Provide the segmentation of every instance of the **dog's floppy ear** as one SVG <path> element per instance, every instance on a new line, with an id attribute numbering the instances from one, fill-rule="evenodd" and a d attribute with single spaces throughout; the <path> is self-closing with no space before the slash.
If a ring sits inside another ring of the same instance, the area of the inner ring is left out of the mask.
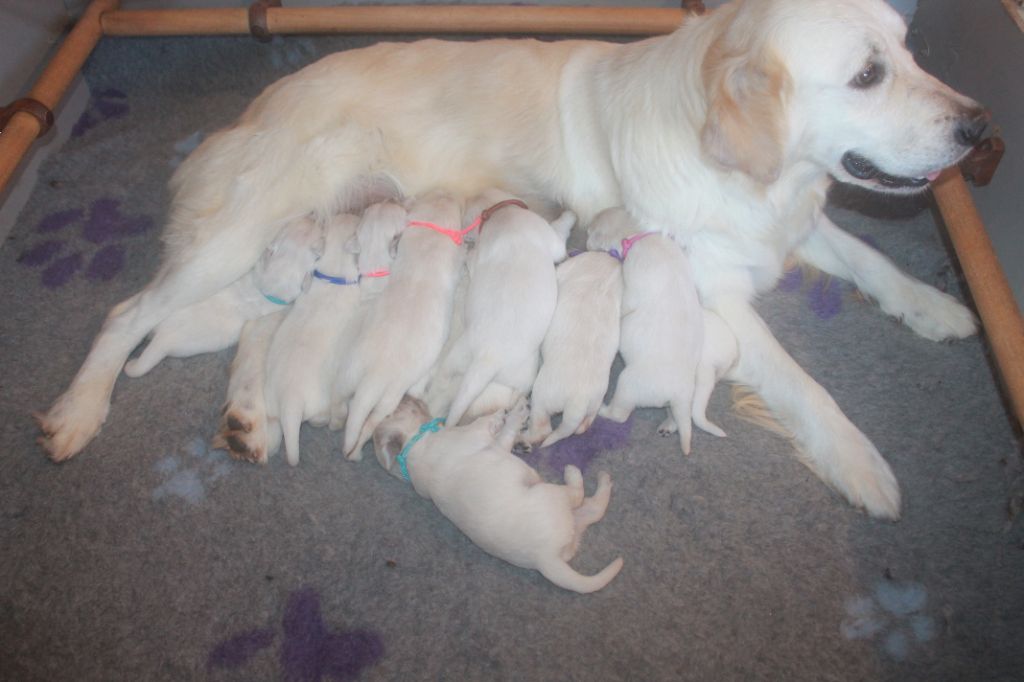
<path id="1" fill-rule="evenodd" d="M 373 432 L 373 441 L 374 451 L 379 463 L 386 471 L 390 471 L 398 454 L 400 454 L 406 442 L 406 437 L 401 431 L 387 425 L 381 425 Z"/>
<path id="2" fill-rule="evenodd" d="M 702 75 L 708 102 L 708 112 L 701 134 L 702 148 L 709 157 L 724 167 L 741 171 L 764 184 L 770 184 L 778 179 L 782 167 L 786 134 L 784 116 L 785 99 L 790 86 L 789 76 L 783 64 L 768 49 L 754 50 L 743 48 L 733 51 L 727 46 L 725 37 L 721 37 L 709 48 L 702 65 Z"/>

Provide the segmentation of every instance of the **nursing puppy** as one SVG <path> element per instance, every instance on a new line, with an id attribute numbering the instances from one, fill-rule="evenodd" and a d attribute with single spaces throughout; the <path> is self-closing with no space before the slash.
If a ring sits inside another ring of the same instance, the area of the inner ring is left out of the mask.
<path id="1" fill-rule="evenodd" d="M 653 226 L 672 235 L 689 255 L 702 302 L 723 317 L 736 336 L 741 356 L 728 378 L 753 388 L 793 434 L 802 462 L 854 504 L 879 517 L 899 518 L 900 492 L 895 475 L 869 438 L 854 426 L 831 397 L 786 353 L 750 304 L 758 294 L 772 289 L 791 253 L 834 276 L 852 281 L 885 311 L 929 339 L 963 338 L 975 332 L 974 316 L 955 299 L 905 275 L 887 258 L 834 225 L 821 210 L 832 178 L 884 193 L 919 193 L 941 168 L 956 164 L 980 138 L 989 117 L 982 107 L 923 72 L 905 46 L 906 24 L 884 0 L 738 0 L 699 17 L 690 17 L 672 34 L 635 42 L 500 40 L 385 43 L 331 55 L 268 87 L 233 126 L 207 137 L 175 172 L 164 262 L 147 288 L 113 308 L 69 388 L 39 420 L 44 447 L 55 461 L 67 460 L 88 445 L 106 418 L 114 382 L 132 350 L 169 314 L 216 293 L 250 269 L 284 223 L 312 211 L 325 218 L 339 209 L 358 213 L 368 202 L 360 195 L 368 180 L 381 177 L 410 197 L 444 186 L 462 198 L 499 186 L 554 215 L 558 207 L 570 208 L 585 225 L 603 208 L 623 205 L 646 229 Z"/>
<path id="2" fill-rule="evenodd" d="M 176 312 L 155 328 L 152 337 L 139 357 L 126 363 L 124 370 L 129 377 L 143 376 L 166 357 L 184 357 L 221 350 L 235 344 L 246 321 L 271 313 L 295 300 L 308 284 L 311 273 L 323 250 L 323 239 L 320 226 L 308 216 L 289 224 L 266 250 L 254 268 L 239 279 L 213 296 Z"/>
<path id="3" fill-rule="evenodd" d="M 299 462 L 299 433 L 303 420 L 325 426 L 329 420 L 333 384 L 343 357 L 356 330 L 360 299 L 359 270 L 355 254 L 345 248 L 356 235 L 359 217 L 341 213 L 324 227 L 325 241 L 324 252 L 309 288 L 294 304 L 275 334 L 267 355 L 266 396 L 268 416 L 279 420 L 288 463 L 294 466 Z M 386 255 L 389 240 L 382 243 Z"/>
<path id="4" fill-rule="evenodd" d="M 397 407 L 404 394 L 412 389 L 421 392 L 448 336 L 453 296 L 465 258 L 465 248 L 460 228 L 461 208 L 459 202 L 446 193 L 436 192 L 412 201 L 408 209 L 409 223 L 399 242 L 388 285 L 368 314 L 354 348 L 338 375 L 332 399 L 331 424 L 336 429 L 344 422 L 343 452 L 348 459 L 361 460 L 361 451 L 377 424 Z"/>
<path id="5" fill-rule="evenodd" d="M 360 291 L 363 302 L 376 297 L 387 287 L 391 264 L 397 255 L 398 241 L 408 221 L 407 212 L 403 206 L 395 201 L 383 201 L 367 207 L 360 219 L 356 234 L 349 241 L 346 246 L 347 251 L 358 254 L 357 264 L 359 269 Z"/>
<path id="6" fill-rule="evenodd" d="M 473 402 L 493 381 L 523 395 L 528 393 L 538 371 L 540 347 L 554 311 L 558 294 L 555 264 L 566 257 L 565 242 L 575 222 L 575 215 L 567 211 L 552 224 L 532 212 L 518 199 L 501 190 L 491 189 L 474 199 L 467 208 L 466 216 L 482 216 L 475 248 L 469 257 L 469 286 L 466 299 L 464 334 L 452 350 L 454 358 L 466 358 L 465 374 L 452 402 L 447 419 L 450 424 L 457 425 Z"/>
<path id="7" fill-rule="evenodd" d="M 624 210 L 615 208 L 600 213 L 589 229 L 588 249 L 615 250 L 622 259 L 623 297 L 619 348 L 626 365 L 619 376 L 611 403 L 599 411 L 600 415 L 618 422 L 624 422 L 637 406 L 659 407 L 668 404 L 670 415 L 658 428 L 663 434 L 679 432 L 683 453 L 690 454 L 692 431 L 691 416 L 697 368 L 704 343 L 703 313 L 697 295 L 688 258 L 681 248 L 664 234 L 639 232 L 636 224 Z"/>
<path id="8" fill-rule="evenodd" d="M 619 556 L 593 577 L 579 574 L 568 563 L 577 552 L 585 529 L 602 518 L 609 502 L 612 485 L 608 473 L 600 472 L 597 492 L 586 499 L 580 470 L 571 464 L 564 469 L 565 486 L 544 482 L 536 471 L 510 452 L 528 413 L 524 400 L 508 413 L 505 409 L 462 426 L 438 428 L 421 401 L 407 397 L 391 417 L 382 422 L 374 432 L 374 447 L 379 463 L 393 475 L 410 480 L 417 493 L 433 502 L 443 514 L 483 550 L 521 568 L 535 569 L 557 586 L 584 594 L 602 589 L 618 574 L 624 561 Z"/>
<path id="9" fill-rule="evenodd" d="M 573 434 L 580 434 L 589 429 L 601 406 L 609 384 L 609 373 L 619 347 L 622 294 L 623 287 L 621 265 L 617 259 L 603 252 L 584 252 L 568 259 L 557 267 L 558 294 L 555 312 L 541 347 L 542 364 L 532 389 L 530 427 L 527 441 L 545 447 Z M 552 432 L 551 416 L 558 413 L 563 415 L 559 427 Z"/>

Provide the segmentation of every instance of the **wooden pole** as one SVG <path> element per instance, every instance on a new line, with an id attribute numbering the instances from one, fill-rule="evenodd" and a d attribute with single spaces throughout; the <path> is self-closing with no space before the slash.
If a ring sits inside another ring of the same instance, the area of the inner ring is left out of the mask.
<path id="1" fill-rule="evenodd" d="M 100 23 L 100 14 L 119 7 L 119 0 L 93 0 L 63 42 L 30 91 L 27 96 L 38 101 L 52 111 L 58 107 L 65 93 L 77 75 L 96 44 L 103 35 Z M 37 137 L 40 130 L 39 120 L 29 114 L 20 112 L 14 114 L 0 136 L 0 195 L 6 186 L 23 157 Z"/>
<path id="2" fill-rule="evenodd" d="M 273 34 L 347 33 L 352 34 L 384 33 L 395 34 L 535 34 L 643 36 L 668 33 L 677 28 L 687 14 L 682 9 L 660 8 L 574 7 L 439 5 L 399 6 L 371 6 L 299 7 L 270 7 L 266 9 L 268 31 Z M 108 12 L 101 18 L 104 34 L 114 36 L 224 34 L 246 34 L 250 32 L 247 9 L 199 9 L 195 10 L 124 10 Z"/>
<path id="3" fill-rule="evenodd" d="M 971 194 L 958 168 L 954 167 L 946 170 L 934 184 L 933 192 L 986 333 L 1018 423 L 1024 425 L 1024 321 L 972 198 Z"/>

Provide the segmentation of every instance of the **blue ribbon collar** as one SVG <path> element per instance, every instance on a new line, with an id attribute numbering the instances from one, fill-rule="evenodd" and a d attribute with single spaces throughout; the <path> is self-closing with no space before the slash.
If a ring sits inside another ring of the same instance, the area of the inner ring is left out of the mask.
<path id="1" fill-rule="evenodd" d="M 336 285 L 351 285 L 360 283 L 358 275 L 355 279 L 350 280 L 343 277 L 338 277 L 327 275 L 315 268 L 313 272 L 313 277 Z"/>
<path id="2" fill-rule="evenodd" d="M 428 433 L 437 433 L 445 424 L 445 418 L 435 418 L 421 426 L 416 434 L 410 438 L 396 458 L 396 460 L 399 465 L 402 477 L 407 481 L 411 481 L 408 469 L 407 462 L 409 452 L 414 445 L 423 437 Z"/>

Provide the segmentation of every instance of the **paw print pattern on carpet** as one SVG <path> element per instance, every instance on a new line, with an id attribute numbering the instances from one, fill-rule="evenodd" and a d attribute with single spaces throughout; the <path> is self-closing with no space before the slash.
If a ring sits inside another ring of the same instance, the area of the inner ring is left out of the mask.
<path id="1" fill-rule="evenodd" d="M 776 286 L 780 291 L 791 293 L 806 290 L 807 305 L 820 320 L 828 320 L 842 312 L 844 297 L 857 291 L 847 283 L 820 272 L 806 270 L 798 265 L 787 270 Z"/>
<path id="2" fill-rule="evenodd" d="M 108 88 L 93 93 L 87 108 L 73 127 L 71 133 L 72 137 L 80 137 L 88 131 L 104 121 L 122 118 L 130 112 L 126 93 L 114 88 Z"/>
<path id="3" fill-rule="evenodd" d="M 58 211 L 45 216 L 37 225 L 34 232 L 40 237 L 16 258 L 24 266 L 41 269 L 40 282 L 44 287 L 54 289 L 65 286 L 80 272 L 88 280 L 98 282 L 109 281 L 123 270 L 125 262 L 124 240 L 144 233 L 153 227 L 152 217 L 144 215 L 125 216 L 121 211 L 119 200 L 105 197 L 97 199 L 90 204 L 88 213 L 80 208 Z M 77 234 L 68 230 L 72 226 L 79 226 Z"/>
<path id="4" fill-rule="evenodd" d="M 156 462 L 154 467 L 164 481 L 152 491 L 152 500 L 158 501 L 168 498 L 175 498 L 184 501 L 193 506 L 197 505 L 205 499 L 207 485 L 216 481 L 228 474 L 231 469 L 231 460 L 224 451 L 210 449 L 203 439 L 197 437 L 190 441 L 183 452 L 165 456 Z"/>
<path id="5" fill-rule="evenodd" d="M 385 653 L 380 635 L 370 631 L 330 631 L 322 616 L 320 595 L 311 588 L 302 588 L 289 594 L 282 621 L 283 639 L 279 654 L 282 678 L 288 682 L 318 682 L 326 677 L 335 680 L 353 680 L 364 669 L 377 663 Z M 241 632 L 217 644 L 207 658 L 207 668 L 233 669 L 242 667 L 261 651 L 272 646 L 277 638 L 277 631 L 271 628 L 260 628 Z"/>
<path id="6" fill-rule="evenodd" d="M 519 456 L 532 467 L 545 469 L 559 479 L 567 465 L 572 464 L 585 474 L 591 462 L 604 452 L 623 448 L 629 443 L 634 416 L 622 424 L 601 417 L 597 417 L 589 430 L 581 435 L 574 435 L 557 442 L 549 447 L 537 449 Z"/>
<path id="7" fill-rule="evenodd" d="M 848 599 L 845 605 L 846 616 L 840 624 L 840 632 L 847 639 L 865 639 L 879 641 L 884 651 L 895 660 L 905 660 L 910 654 L 914 645 L 921 645 L 935 638 L 937 631 L 935 619 L 924 612 L 927 601 L 927 592 L 923 585 L 914 582 L 902 583 L 884 581 L 877 584 L 872 595 L 861 595 Z"/>

